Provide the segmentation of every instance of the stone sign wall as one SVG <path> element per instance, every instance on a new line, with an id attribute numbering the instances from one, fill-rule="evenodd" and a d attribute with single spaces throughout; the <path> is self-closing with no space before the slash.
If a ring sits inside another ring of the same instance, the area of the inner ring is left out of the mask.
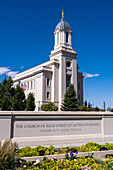
<path id="1" fill-rule="evenodd" d="M 113 142 L 113 113 L 105 112 L 26 112 L 4 112 L 0 111 L 0 140 L 12 139 L 12 141 L 16 141 L 19 145 L 20 147 L 23 146 L 52 145 L 58 146 L 65 145 L 65 146 L 70 145 L 81 145 L 81 140 L 83 142 L 82 143 L 93 142 L 105 143 L 106 142 Z"/>

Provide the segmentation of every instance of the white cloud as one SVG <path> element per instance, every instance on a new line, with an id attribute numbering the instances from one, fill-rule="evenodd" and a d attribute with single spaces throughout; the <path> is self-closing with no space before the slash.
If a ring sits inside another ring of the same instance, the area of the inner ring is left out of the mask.
<path id="1" fill-rule="evenodd" d="M 84 78 L 85 78 L 98 77 L 100 75 L 98 74 L 93 74 L 87 73 L 83 73 Z"/>
<path id="2" fill-rule="evenodd" d="M 25 66 L 21 66 L 20 69 L 23 69 L 24 67 Z"/>
<path id="3" fill-rule="evenodd" d="M 11 70 L 12 69 L 10 69 L 7 67 L 0 67 L 0 76 L 6 73 Z"/>
<path id="4" fill-rule="evenodd" d="M 7 73 L 7 75 L 12 77 L 13 79 L 15 76 L 16 75 L 20 72 L 18 71 L 11 71 Z"/>

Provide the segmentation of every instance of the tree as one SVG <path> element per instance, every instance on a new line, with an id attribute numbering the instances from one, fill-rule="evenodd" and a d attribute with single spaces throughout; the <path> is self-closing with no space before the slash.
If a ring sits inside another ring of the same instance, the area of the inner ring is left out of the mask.
<path id="1" fill-rule="evenodd" d="M 85 100 L 84 104 L 87 108 L 87 100 Z"/>
<path id="2" fill-rule="evenodd" d="M 92 107 L 92 103 L 91 105 L 89 101 L 88 106 L 88 108 L 91 108 Z"/>
<path id="3" fill-rule="evenodd" d="M 53 103 L 51 102 L 47 104 L 42 104 L 41 109 L 41 110 L 46 111 L 58 111 L 58 107 L 54 105 L 56 104 Z"/>
<path id="4" fill-rule="evenodd" d="M 26 103 L 26 110 L 29 111 L 34 111 L 35 109 L 35 99 L 33 93 L 30 92 L 27 98 Z"/>
<path id="5" fill-rule="evenodd" d="M 107 111 L 111 111 L 111 107 L 109 106 L 108 105 Z"/>
<path id="6" fill-rule="evenodd" d="M 79 105 L 79 103 L 76 92 L 75 93 L 74 85 L 72 84 L 70 84 L 69 87 L 66 92 L 64 96 L 64 99 L 61 106 L 61 110 L 64 111 L 76 111 Z"/>
<path id="7" fill-rule="evenodd" d="M 15 89 L 15 91 L 12 102 L 12 109 L 16 111 L 21 111 L 25 110 L 26 106 L 26 101 L 24 92 L 22 88 L 18 85 L 17 86 Z"/>
<path id="8" fill-rule="evenodd" d="M 12 110 L 12 99 L 14 95 L 15 91 L 15 89 L 13 87 L 13 82 L 10 76 L 7 80 L 6 75 L 5 77 L 1 83 L 0 84 L 0 106 L 1 110 L 4 110 L 8 111 Z"/>
<path id="9" fill-rule="evenodd" d="M 100 109 L 96 106 L 94 109 L 94 111 L 99 111 Z"/>

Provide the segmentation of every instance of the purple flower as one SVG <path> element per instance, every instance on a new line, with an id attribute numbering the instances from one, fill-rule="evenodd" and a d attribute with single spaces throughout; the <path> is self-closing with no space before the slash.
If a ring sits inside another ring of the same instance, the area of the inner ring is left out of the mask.
<path id="1" fill-rule="evenodd" d="M 70 155 L 71 156 L 75 155 L 74 154 L 71 150 Z"/>
<path id="2" fill-rule="evenodd" d="M 75 153 L 77 154 L 79 152 L 76 151 Z"/>

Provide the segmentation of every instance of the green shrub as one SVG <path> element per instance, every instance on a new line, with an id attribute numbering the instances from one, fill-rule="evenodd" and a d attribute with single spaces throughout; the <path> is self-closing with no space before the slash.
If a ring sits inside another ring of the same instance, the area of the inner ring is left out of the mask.
<path id="1" fill-rule="evenodd" d="M 21 148 L 20 151 L 21 152 L 19 156 L 22 157 L 28 157 L 35 156 L 39 156 L 39 152 L 37 152 L 37 147 L 33 148 L 27 147 L 23 148 Z"/>
<path id="2" fill-rule="evenodd" d="M 55 147 L 51 145 L 50 146 L 49 148 L 48 146 L 49 155 L 50 155 L 54 154 L 55 150 Z"/>
<path id="3" fill-rule="evenodd" d="M 105 146 L 108 150 L 113 150 L 113 143 L 106 143 Z"/>
<path id="4" fill-rule="evenodd" d="M 51 145 L 50 147 L 46 147 L 39 145 L 38 147 L 32 148 L 28 147 L 22 148 L 20 150 L 21 153 L 20 153 L 19 157 L 25 157 L 40 156 L 47 155 L 51 155 L 55 153 L 55 147 Z"/>
<path id="5" fill-rule="evenodd" d="M 41 106 L 41 110 L 46 111 L 58 111 L 58 107 L 54 105 L 56 104 L 53 103 L 51 102 L 47 104 L 42 104 Z"/>
<path id="6" fill-rule="evenodd" d="M 70 154 L 71 151 L 75 153 L 76 151 L 79 152 L 89 152 L 94 151 L 109 150 L 113 150 L 113 143 L 106 143 L 105 145 L 101 145 L 97 143 L 93 142 L 90 142 L 84 145 L 78 146 L 69 147 L 71 146 L 64 147 L 58 148 L 60 149 L 55 149 L 55 147 L 51 145 L 52 146 L 46 147 L 39 145 L 38 147 L 32 148 L 28 147 L 22 148 L 20 149 L 20 153 L 19 157 L 23 157 L 38 156 L 48 155 L 59 154 L 66 154 L 66 152 L 69 152 Z"/>
<path id="7" fill-rule="evenodd" d="M 104 109 L 100 109 L 101 113 L 102 112 L 106 111 Z"/>
<path id="8" fill-rule="evenodd" d="M 85 106 L 87 105 L 81 105 L 83 106 L 79 106 L 78 109 L 80 111 L 87 111 L 89 109 Z"/>
<path id="9" fill-rule="evenodd" d="M 99 111 L 100 109 L 96 106 L 94 109 L 94 111 Z"/>
<path id="10" fill-rule="evenodd" d="M 113 108 L 111 108 L 111 112 L 113 112 Z"/>

